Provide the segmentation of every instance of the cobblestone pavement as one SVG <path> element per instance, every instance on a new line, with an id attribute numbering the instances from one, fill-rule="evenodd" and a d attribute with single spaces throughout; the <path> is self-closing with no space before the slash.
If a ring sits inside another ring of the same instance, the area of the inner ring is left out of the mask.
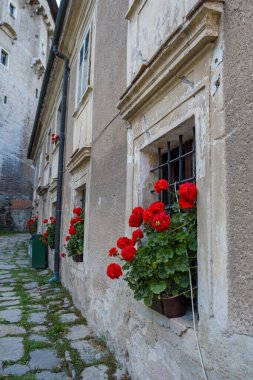
<path id="1" fill-rule="evenodd" d="M 53 380 L 77 379 L 93 380 L 128 379 L 124 372 L 116 362 L 112 354 L 107 349 L 103 339 L 99 339 L 94 336 L 81 314 L 73 305 L 71 299 L 65 289 L 60 284 L 48 286 L 50 275 L 47 270 L 35 270 L 30 268 L 27 253 L 28 234 L 16 234 L 14 235 L 0 237 L 0 379 Z"/>

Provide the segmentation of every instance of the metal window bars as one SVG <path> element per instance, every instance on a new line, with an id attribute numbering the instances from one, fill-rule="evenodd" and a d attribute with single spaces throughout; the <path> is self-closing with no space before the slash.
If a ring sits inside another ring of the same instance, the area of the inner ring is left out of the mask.
<path id="1" fill-rule="evenodd" d="M 167 179 L 169 183 L 169 192 L 167 193 L 163 192 L 159 194 L 159 201 L 163 201 L 165 204 L 165 210 L 170 213 L 171 211 L 171 207 L 175 198 L 175 189 L 178 189 L 179 185 L 185 182 L 192 181 L 196 181 L 196 162 L 195 158 L 196 154 L 195 135 L 195 129 L 193 126 L 192 135 L 192 139 L 189 141 L 189 138 L 185 143 L 183 140 L 183 134 L 179 135 L 179 140 L 178 147 L 172 150 L 170 141 L 167 142 L 167 151 L 162 153 L 162 149 L 158 147 L 158 166 L 150 170 L 152 173 L 158 171 L 158 179 Z M 186 170 L 186 162 L 188 162 L 188 170 Z M 191 147 L 188 149 L 190 141 Z"/>

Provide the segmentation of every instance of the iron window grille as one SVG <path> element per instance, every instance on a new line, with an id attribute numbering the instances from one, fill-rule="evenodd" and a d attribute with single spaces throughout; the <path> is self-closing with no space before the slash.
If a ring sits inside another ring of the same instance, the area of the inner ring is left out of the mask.
<path id="1" fill-rule="evenodd" d="M 165 205 L 165 210 L 168 214 L 172 215 L 172 206 L 176 199 L 176 192 L 181 184 L 187 182 L 196 182 L 196 155 L 195 132 L 195 127 L 192 128 L 192 138 L 188 139 L 184 142 L 184 136 L 181 134 L 178 139 L 178 147 L 171 149 L 171 142 L 167 140 L 167 148 L 165 152 L 163 148 L 158 148 L 158 166 L 152 169 L 151 168 L 151 173 L 158 172 L 158 179 L 166 179 L 169 183 L 169 191 L 162 191 L 159 195 L 159 201 L 162 201 Z M 197 263 L 197 257 L 192 261 L 191 273 L 193 288 L 196 289 L 196 296 L 194 302 L 194 304 L 198 316 L 198 278 L 197 271 L 198 261 Z"/>
<path id="2" fill-rule="evenodd" d="M 158 179 L 166 179 L 169 183 L 169 191 L 167 192 L 164 191 L 159 194 L 159 201 L 163 201 L 165 205 L 165 209 L 170 215 L 172 205 L 176 199 L 175 191 L 179 189 L 180 184 L 187 182 L 196 182 L 196 157 L 195 134 L 195 129 L 193 126 L 192 134 L 192 138 L 185 141 L 183 135 L 179 135 L 178 144 L 177 148 L 171 149 L 171 143 L 169 140 L 167 143 L 167 148 L 165 152 L 160 148 L 158 148 L 158 166 L 150 170 L 152 173 L 157 172 L 158 174 Z"/>

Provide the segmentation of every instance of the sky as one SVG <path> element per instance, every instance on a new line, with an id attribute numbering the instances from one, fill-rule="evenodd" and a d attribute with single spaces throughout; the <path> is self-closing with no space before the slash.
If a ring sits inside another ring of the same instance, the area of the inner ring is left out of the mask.
<path id="1" fill-rule="evenodd" d="M 59 5 L 61 0 L 56 0 L 57 4 Z"/>

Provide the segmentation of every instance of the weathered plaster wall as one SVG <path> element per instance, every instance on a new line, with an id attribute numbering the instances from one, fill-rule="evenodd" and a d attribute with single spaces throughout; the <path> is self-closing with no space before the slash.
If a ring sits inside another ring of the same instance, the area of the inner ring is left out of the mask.
<path id="1" fill-rule="evenodd" d="M 252 253 L 252 243 L 253 239 L 252 226 L 253 222 L 252 201 L 253 169 L 252 162 L 253 150 L 252 146 L 253 136 L 252 122 L 253 114 L 253 94 L 252 77 L 253 55 L 252 47 L 253 43 L 252 21 L 253 15 L 253 1 L 243 1 L 229 0 L 226 5 L 224 16 L 224 103 L 225 125 L 223 138 L 225 142 L 225 153 L 227 165 L 227 184 L 226 188 L 227 198 L 228 220 L 227 230 L 228 234 L 228 248 L 229 260 L 228 264 L 229 292 L 229 315 L 232 329 L 243 334 L 253 335 L 253 324 L 252 320 L 253 310 L 253 294 L 251 289 L 253 268 Z"/>

